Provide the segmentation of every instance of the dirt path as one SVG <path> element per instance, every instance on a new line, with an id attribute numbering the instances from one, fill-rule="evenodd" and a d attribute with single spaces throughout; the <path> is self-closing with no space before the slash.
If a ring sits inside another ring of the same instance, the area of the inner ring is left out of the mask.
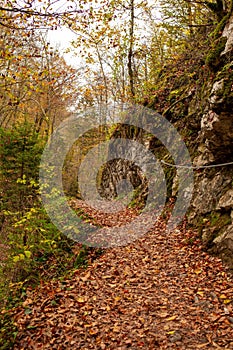
<path id="1" fill-rule="evenodd" d="M 203 252 L 199 241 L 191 231 L 175 230 L 169 236 L 166 232 L 164 222 L 160 221 L 153 230 L 136 242 L 125 247 L 110 249 L 84 271 L 77 271 L 71 279 L 60 282 L 52 282 L 28 293 L 23 306 L 17 309 L 14 318 L 19 329 L 14 349 L 73 349 L 107 349 L 134 349 L 186 349 L 233 349 L 233 280 L 219 259 L 210 256 Z"/>

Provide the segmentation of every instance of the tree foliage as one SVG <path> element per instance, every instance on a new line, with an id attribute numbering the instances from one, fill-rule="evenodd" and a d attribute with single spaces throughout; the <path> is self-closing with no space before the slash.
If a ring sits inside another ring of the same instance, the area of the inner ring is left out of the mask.
<path id="1" fill-rule="evenodd" d="M 5 300 L 10 282 L 23 280 L 32 275 L 34 267 L 38 265 L 38 258 L 42 257 L 42 261 L 46 261 L 49 257 L 57 255 L 52 252 L 56 242 L 60 248 L 63 243 L 67 250 L 67 240 L 61 238 L 61 234 L 51 223 L 43 209 L 39 198 L 38 175 L 40 159 L 45 143 L 57 125 L 71 113 L 71 108 L 76 102 L 78 93 L 76 70 L 68 65 L 58 51 L 49 44 L 45 30 L 41 30 L 42 24 L 48 28 L 57 21 L 57 17 L 45 15 L 44 5 L 33 1 L 24 2 L 20 1 L 2 1 L 0 8 L 0 158 L 0 233 L 1 241 L 0 260 L 0 292 L 1 300 Z M 4 250 L 8 254 L 3 254 Z M 34 10 L 35 5 L 38 9 Z"/>
<path id="2" fill-rule="evenodd" d="M 8 265 L 0 266 L 0 270 L 7 275 L 10 270 L 14 271 L 7 280 L 24 281 L 33 275 L 33 269 L 38 268 L 40 272 L 38 279 L 43 277 L 47 268 L 54 263 L 55 267 L 67 264 L 73 267 L 72 245 L 52 224 L 43 209 L 38 194 L 38 169 L 41 153 L 45 143 L 62 120 L 89 106 L 100 106 L 107 103 L 130 102 L 140 103 L 153 108 L 174 122 L 187 116 L 187 107 L 193 95 L 199 100 L 198 106 L 200 110 L 204 109 L 201 98 L 205 93 L 208 79 L 213 79 L 213 73 L 218 64 L 219 54 L 216 61 L 216 51 L 220 52 L 223 44 L 219 41 L 219 37 L 227 20 L 232 12 L 233 0 L 159 0 L 155 1 L 135 0 L 120 0 L 98 1 L 76 0 L 69 1 L 3 0 L 0 5 L 0 181 L 1 188 L 0 199 L 1 210 L 0 223 L 0 234 L 5 250 L 9 249 Z M 60 28 L 69 28 L 76 36 L 70 49 L 75 51 L 81 70 L 76 69 L 68 65 L 62 56 L 48 41 L 46 33 L 50 29 Z M 84 153 L 96 143 L 103 135 L 89 133 L 82 145 Z M 4 285 L 5 279 L 0 280 L 0 287 Z M 76 184 L 71 184 L 76 191 Z"/>

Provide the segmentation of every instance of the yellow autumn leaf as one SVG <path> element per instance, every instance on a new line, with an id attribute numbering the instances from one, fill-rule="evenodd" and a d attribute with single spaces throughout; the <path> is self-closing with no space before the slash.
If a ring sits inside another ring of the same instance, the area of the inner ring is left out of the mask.
<path id="1" fill-rule="evenodd" d="M 202 291 L 198 291 L 197 294 L 201 296 L 205 295 L 204 294 L 204 292 Z"/>
<path id="2" fill-rule="evenodd" d="M 76 300 L 80 303 L 84 303 L 85 301 L 86 300 L 82 297 L 77 297 Z"/>
<path id="3" fill-rule="evenodd" d="M 222 299 L 226 299 L 226 295 L 225 294 L 221 294 L 219 298 Z"/>
<path id="4" fill-rule="evenodd" d="M 226 299 L 222 302 L 225 304 L 229 304 L 232 300 L 228 299 Z"/>
<path id="5" fill-rule="evenodd" d="M 171 321 L 176 319 L 177 317 L 177 315 L 173 315 L 175 316 L 172 316 L 166 319 L 166 321 Z"/>

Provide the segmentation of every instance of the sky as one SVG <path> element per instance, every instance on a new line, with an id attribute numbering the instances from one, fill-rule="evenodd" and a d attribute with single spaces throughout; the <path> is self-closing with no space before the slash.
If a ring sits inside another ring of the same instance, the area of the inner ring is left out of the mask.
<path id="1" fill-rule="evenodd" d="M 60 28 L 62 29 L 53 30 L 49 30 L 47 36 L 48 34 L 48 40 L 51 44 L 53 46 L 58 49 L 59 49 L 59 51 L 64 57 L 67 63 L 75 68 L 77 68 L 78 67 L 80 62 L 78 57 L 73 54 L 72 52 L 68 53 L 65 52 L 67 48 L 71 47 L 70 41 L 75 40 L 76 35 L 70 30 L 67 28 Z"/>
<path id="2" fill-rule="evenodd" d="M 80 61 L 78 57 L 71 53 L 67 53 L 65 52 L 67 48 L 71 47 L 70 42 L 73 40 L 75 40 L 76 36 L 71 30 L 66 27 L 63 27 L 63 28 L 55 30 L 49 30 L 48 33 L 48 39 L 50 42 L 54 47 L 59 49 L 59 51 L 64 57 L 67 63 L 77 69 L 80 65 Z M 51 2 L 53 10 L 56 10 L 57 12 L 68 11 L 75 9 L 77 5 L 75 1 L 73 0 L 56 0 Z M 87 1 L 86 5 L 87 9 L 94 4 L 92 0 L 89 1 Z M 36 0 L 40 3 L 44 3 L 44 0 Z"/>

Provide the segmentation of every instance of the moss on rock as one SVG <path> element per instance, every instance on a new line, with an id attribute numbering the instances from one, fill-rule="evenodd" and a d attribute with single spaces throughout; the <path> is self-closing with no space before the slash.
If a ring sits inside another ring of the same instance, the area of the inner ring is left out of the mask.
<path id="1" fill-rule="evenodd" d="M 206 63 L 210 69 L 216 72 L 219 68 L 223 62 L 223 57 L 222 59 L 221 54 L 225 48 L 226 43 L 228 38 L 222 37 L 216 40 L 215 40 L 210 51 L 209 52 L 206 58 Z"/>

